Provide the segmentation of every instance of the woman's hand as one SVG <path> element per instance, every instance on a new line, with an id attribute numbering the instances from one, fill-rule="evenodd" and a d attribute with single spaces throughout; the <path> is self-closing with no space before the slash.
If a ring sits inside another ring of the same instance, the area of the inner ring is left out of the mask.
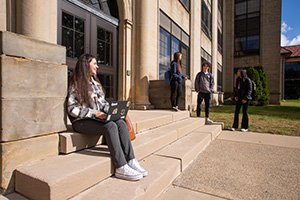
<path id="1" fill-rule="evenodd" d="M 236 100 L 234 101 L 238 101 L 238 97 L 233 98 Z"/>
<path id="2" fill-rule="evenodd" d="M 247 101 L 243 99 L 242 102 L 244 105 Z"/>
<path id="3" fill-rule="evenodd" d="M 106 113 L 102 112 L 97 112 L 96 115 L 96 117 L 102 119 L 106 119 L 107 115 Z"/>

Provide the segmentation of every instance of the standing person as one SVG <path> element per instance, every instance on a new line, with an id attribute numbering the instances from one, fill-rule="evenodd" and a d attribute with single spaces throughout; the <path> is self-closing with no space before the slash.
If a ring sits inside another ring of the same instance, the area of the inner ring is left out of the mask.
<path id="1" fill-rule="evenodd" d="M 212 123 L 213 121 L 209 119 L 209 110 L 210 106 L 211 94 L 213 91 L 214 83 L 214 79 L 212 75 L 209 71 L 210 66 L 211 66 L 209 62 L 205 61 L 206 62 L 203 62 L 201 66 L 202 70 L 196 76 L 195 85 L 195 89 L 198 94 L 197 99 L 197 117 L 200 117 L 201 109 L 201 105 L 204 98 L 205 106 L 205 113 L 206 123 Z"/>
<path id="2" fill-rule="evenodd" d="M 111 121 L 106 123 L 98 120 L 94 120 L 94 118 L 106 119 L 110 104 L 105 99 L 105 93 L 101 84 L 96 75 L 98 67 L 96 59 L 94 56 L 88 54 L 84 54 L 78 58 L 75 69 L 69 80 L 68 95 L 68 112 L 74 131 L 84 134 L 91 135 L 103 135 L 107 143 L 113 163 L 115 167 L 115 177 L 128 180 L 138 180 L 145 176 L 147 176 L 148 172 L 140 166 L 138 162 L 135 158 L 126 122 L 121 119 L 117 121 Z"/>
<path id="3" fill-rule="evenodd" d="M 245 132 L 248 131 L 249 124 L 248 121 L 248 107 L 252 99 L 251 95 L 252 89 L 252 85 L 251 81 L 247 76 L 247 71 L 244 69 L 239 69 L 237 72 L 237 76 L 236 83 L 234 99 L 235 99 L 236 103 L 235 113 L 234 118 L 234 122 L 231 130 L 234 131 L 238 128 L 239 122 L 239 115 L 241 106 L 243 106 L 243 114 L 241 127 L 241 131 Z"/>
<path id="4" fill-rule="evenodd" d="M 182 56 L 183 55 L 179 52 L 175 52 L 174 55 L 174 59 L 171 63 L 171 76 L 172 74 L 171 83 L 171 97 L 170 97 L 173 110 L 178 111 L 180 111 L 178 107 L 178 105 L 179 105 L 182 93 L 182 81 L 183 77 L 186 81 L 187 79 L 188 78 L 181 74 L 182 71 L 180 63 Z M 176 102 L 175 99 L 175 95 L 177 91 Z"/>

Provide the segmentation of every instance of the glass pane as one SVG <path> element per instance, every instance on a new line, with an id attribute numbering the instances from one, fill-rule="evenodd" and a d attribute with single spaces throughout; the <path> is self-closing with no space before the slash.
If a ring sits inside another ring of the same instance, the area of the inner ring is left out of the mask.
<path id="1" fill-rule="evenodd" d="M 101 40 L 105 41 L 105 31 L 102 29 L 98 27 L 97 30 L 97 38 Z"/>
<path id="2" fill-rule="evenodd" d="M 62 28 L 62 45 L 66 47 L 66 56 L 69 57 L 73 58 L 73 31 L 65 28 Z"/>
<path id="3" fill-rule="evenodd" d="M 105 59 L 106 63 L 105 62 L 106 66 L 112 65 L 111 64 L 111 57 L 112 53 L 111 49 L 112 49 L 110 44 L 107 44 L 106 42 L 106 52 L 105 50 L 106 57 L 106 61 Z"/>
<path id="4" fill-rule="evenodd" d="M 105 41 L 109 43 L 111 43 L 112 39 L 111 41 L 112 35 L 110 32 L 106 32 L 105 36 L 106 40 Z"/>
<path id="5" fill-rule="evenodd" d="M 260 45 L 259 44 L 260 40 L 259 42 L 259 35 L 255 35 L 257 36 L 248 36 L 247 41 L 247 48 L 248 50 L 252 50 L 259 49 Z"/>
<path id="6" fill-rule="evenodd" d="M 98 39 L 97 46 L 97 56 L 98 64 L 104 64 L 105 62 L 105 58 L 104 60 L 105 56 L 105 51 L 104 42 L 103 42 L 99 40 Z"/>
<path id="7" fill-rule="evenodd" d="M 188 48 L 182 45 L 181 51 L 182 55 L 181 65 L 182 69 L 182 74 L 189 75 L 188 64 Z"/>
<path id="8" fill-rule="evenodd" d="M 78 18 L 75 18 L 75 30 L 80 32 L 83 33 L 84 33 L 84 21 Z"/>
<path id="9" fill-rule="evenodd" d="M 244 1 L 246 2 L 236 3 L 235 6 L 235 15 L 239 15 L 246 14 L 247 10 L 246 9 L 246 3 L 248 2 Z"/>
<path id="10" fill-rule="evenodd" d="M 248 13 L 255 12 L 261 11 L 260 10 L 260 0 L 248 0 Z"/>
<path id="11" fill-rule="evenodd" d="M 102 85 L 105 90 L 105 93 L 106 99 L 111 98 L 113 98 L 113 76 L 109 75 L 97 74 L 97 76 L 100 81 Z"/>
<path id="12" fill-rule="evenodd" d="M 74 57 L 77 58 L 79 58 L 83 53 L 84 55 L 84 34 L 79 33 L 75 33 L 75 53 Z"/>
<path id="13" fill-rule="evenodd" d="M 164 73 L 170 66 L 170 62 L 171 58 L 170 53 L 170 45 L 171 47 L 170 40 L 170 34 L 164 30 L 165 29 L 160 28 L 159 49 L 159 80 L 164 80 Z"/>
<path id="14" fill-rule="evenodd" d="M 258 17 L 254 17 L 256 18 L 248 18 L 248 25 L 247 23 L 248 27 L 248 30 L 252 30 L 255 29 L 259 30 L 260 26 L 260 18 Z"/>
<path id="15" fill-rule="evenodd" d="M 62 25 L 70 28 L 73 28 L 73 16 L 68 14 L 64 12 L 62 14 Z"/>
<path id="16" fill-rule="evenodd" d="M 172 52 L 171 50 L 172 60 L 173 58 L 174 53 L 180 51 L 180 45 L 179 47 L 180 43 L 179 40 L 172 36 L 172 44 L 171 42 Z"/>

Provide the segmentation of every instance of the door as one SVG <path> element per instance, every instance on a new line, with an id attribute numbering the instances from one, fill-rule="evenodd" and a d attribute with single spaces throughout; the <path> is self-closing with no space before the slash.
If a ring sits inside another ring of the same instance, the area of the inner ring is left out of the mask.
<path id="1" fill-rule="evenodd" d="M 58 26 L 58 43 L 66 47 L 66 51 L 68 70 L 68 75 L 70 76 L 80 55 L 88 53 L 96 57 L 99 67 L 97 75 L 106 92 L 106 98 L 108 101 L 117 100 L 117 85 L 118 81 L 117 79 L 118 75 L 117 66 L 117 46 L 118 26 L 115 25 L 104 19 L 93 13 L 97 12 L 88 8 L 79 6 L 63 0 L 64 1 L 59 1 Z"/>

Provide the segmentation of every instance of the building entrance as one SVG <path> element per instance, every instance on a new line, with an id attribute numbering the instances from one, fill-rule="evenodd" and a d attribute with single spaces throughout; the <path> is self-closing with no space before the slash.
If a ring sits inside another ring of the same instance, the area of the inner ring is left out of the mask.
<path id="1" fill-rule="evenodd" d="M 100 6 L 102 5 L 92 5 L 93 1 L 73 0 L 64 0 L 59 1 L 58 20 L 58 43 L 66 47 L 66 51 L 68 70 L 68 75 L 70 75 L 75 67 L 76 62 L 80 55 L 87 53 L 91 54 L 97 58 L 99 68 L 97 75 L 106 92 L 106 98 L 108 101 L 117 100 L 117 79 L 118 75 L 117 60 L 117 50 L 118 46 L 117 42 L 118 32 L 118 19 L 101 11 Z M 108 4 L 106 9 L 109 9 Z M 115 9 L 117 9 L 114 4 Z"/>

